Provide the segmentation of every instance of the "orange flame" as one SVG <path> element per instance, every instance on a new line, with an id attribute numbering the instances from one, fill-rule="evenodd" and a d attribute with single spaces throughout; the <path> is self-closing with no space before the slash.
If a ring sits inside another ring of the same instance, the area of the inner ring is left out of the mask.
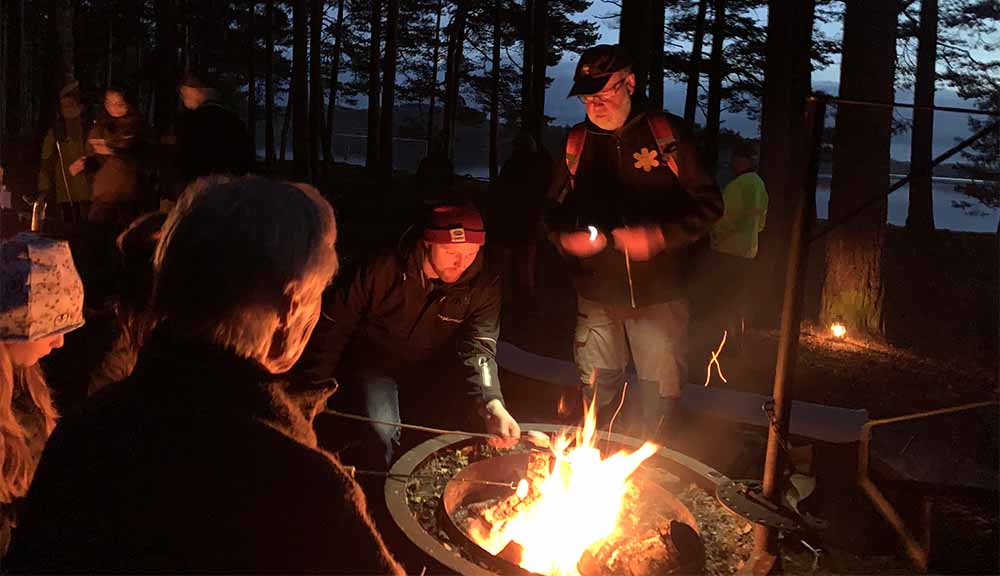
<path id="1" fill-rule="evenodd" d="M 532 572 L 550 575 L 579 575 L 577 564 L 587 550 L 598 547 L 616 531 L 624 497 L 630 486 L 629 477 L 646 459 L 656 453 L 658 446 L 648 442 L 632 453 L 621 451 L 604 459 L 596 447 L 596 414 L 593 401 L 586 411 L 583 429 L 577 432 L 574 443 L 565 431 L 553 442 L 552 451 L 555 462 L 552 470 L 546 477 L 533 479 L 530 489 L 539 496 L 505 522 L 494 525 L 487 534 L 471 534 L 478 544 L 496 555 L 512 541 L 522 546 L 520 566 Z M 528 483 L 523 479 L 518 485 L 517 496 L 522 499 L 528 495 Z"/>

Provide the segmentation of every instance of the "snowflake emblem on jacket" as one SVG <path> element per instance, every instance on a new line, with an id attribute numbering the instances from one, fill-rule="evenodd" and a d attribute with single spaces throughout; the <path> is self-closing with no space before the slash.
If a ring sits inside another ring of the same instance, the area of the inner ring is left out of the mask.
<path id="1" fill-rule="evenodd" d="M 635 169 L 641 169 L 647 173 L 660 165 L 659 161 L 656 158 L 657 154 L 657 150 L 650 150 L 644 146 L 639 152 L 632 153 L 636 161 L 634 165 Z"/>

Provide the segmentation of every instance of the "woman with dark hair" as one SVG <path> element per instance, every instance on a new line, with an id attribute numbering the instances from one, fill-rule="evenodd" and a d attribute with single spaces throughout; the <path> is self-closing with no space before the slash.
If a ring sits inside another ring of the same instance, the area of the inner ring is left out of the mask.
<path id="1" fill-rule="evenodd" d="M 147 131 L 146 123 L 124 89 L 113 85 L 106 90 L 102 109 L 88 136 L 87 148 L 88 156 L 88 169 L 92 174 L 92 205 L 87 218 L 92 222 L 123 227 L 137 214 L 142 192 L 142 153 Z"/>
<path id="2" fill-rule="evenodd" d="M 57 413 L 38 361 L 54 349 L 62 346 L 64 334 L 83 325 L 83 286 L 75 269 L 68 243 L 24 233 L 0 245 L 0 283 L 5 289 L 0 303 L 0 555 L 6 552 L 12 531 L 17 523 L 17 511 L 29 488 L 44 446 L 56 423 Z"/>

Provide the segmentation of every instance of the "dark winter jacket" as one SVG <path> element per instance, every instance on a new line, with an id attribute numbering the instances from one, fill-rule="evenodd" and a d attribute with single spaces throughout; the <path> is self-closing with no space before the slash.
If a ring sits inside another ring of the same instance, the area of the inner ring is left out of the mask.
<path id="1" fill-rule="evenodd" d="M 301 573 L 402 574 L 367 516 L 364 498 L 357 484 L 347 477 L 336 458 L 317 449 L 311 420 L 329 396 L 330 389 L 297 390 L 277 380 L 253 363 L 217 349 L 172 338 L 168 327 L 160 326 L 142 352 L 132 377 L 103 389 L 77 414 L 64 417 L 45 450 L 5 567 L 10 572 L 95 572 Z"/>
<path id="2" fill-rule="evenodd" d="M 696 151 L 692 137 L 679 117 L 666 115 L 677 143 L 676 158 L 679 176 L 675 176 L 660 155 L 644 112 L 636 108 L 622 128 L 614 132 L 604 131 L 586 120 L 587 133 L 573 186 L 563 157 L 550 189 L 550 203 L 545 222 L 551 232 L 570 232 L 594 226 L 609 236 L 608 248 L 591 257 L 576 259 L 575 283 L 580 296 L 609 306 L 630 307 L 629 276 L 624 254 L 614 248 L 610 231 L 623 226 L 661 226 L 668 239 L 668 249 L 646 262 L 631 261 L 631 277 L 637 307 L 685 297 L 683 276 L 690 244 L 707 233 L 709 225 L 718 219 L 723 211 L 722 197 L 714 180 L 704 169 Z"/>
<path id="3" fill-rule="evenodd" d="M 502 398 L 495 357 L 499 332 L 501 293 L 499 277 L 487 269 L 482 251 L 456 283 L 448 284 L 426 278 L 423 272 L 424 245 L 419 241 L 414 247 L 387 254 L 360 268 L 347 285 L 331 288 L 324 297 L 323 313 L 301 362 L 302 378 L 313 382 L 333 377 L 343 360 L 346 370 L 377 367 L 389 374 L 405 374 L 449 346 L 456 346 L 469 397 L 483 403 Z"/>
<path id="4" fill-rule="evenodd" d="M 217 103 L 209 101 L 194 110 L 186 110 L 182 117 L 177 143 L 177 163 L 178 191 L 182 191 L 187 184 L 200 177 L 215 174 L 242 175 L 250 171 L 254 154 L 246 127 L 236 114 Z"/>
<path id="5" fill-rule="evenodd" d="M 542 216 L 545 198 L 552 173 L 553 161 L 545 149 L 535 150 L 523 148 L 516 148 L 500 172 L 488 203 L 490 209 L 487 215 L 491 238 L 505 245 L 518 245 L 533 244 L 538 238 L 539 223 Z"/>
<path id="6" fill-rule="evenodd" d="M 147 127 L 141 116 L 131 113 L 123 117 L 118 118 L 102 113 L 88 134 L 87 159 L 86 168 L 91 175 L 91 193 L 93 202 L 124 204 L 138 202 L 143 193 L 142 186 L 143 164 L 147 134 Z M 111 149 L 112 155 L 97 155 L 88 141 L 102 138 Z"/>

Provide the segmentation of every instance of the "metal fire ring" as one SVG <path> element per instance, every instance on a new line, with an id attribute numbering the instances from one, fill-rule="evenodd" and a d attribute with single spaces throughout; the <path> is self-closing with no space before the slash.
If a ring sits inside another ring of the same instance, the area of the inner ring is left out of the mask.
<path id="1" fill-rule="evenodd" d="M 392 467 L 385 485 L 385 495 L 387 507 L 393 520 L 412 542 L 437 562 L 449 569 L 468 576 L 489 576 L 493 573 L 462 557 L 458 550 L 449 550 L 434 536 L 428 533 L 419 523 L 410 510 L 407 501 L 405 477 L 415 473 L 418 468 L 442 450 L 459 448 L 481 441 L 462 433 L 438 436 L 420 444 L 401 456 Z M 661 446 L 655 456 L 658 466 L 677 476 L 678 482 L 695 484 L 700 488 L 717 497 L 725 493 L 729 502 L 722 502 L 731 511 L 750 520 L 743 510 L 753 510 L 750 498 L 731 480 L 716 470 L 690 457 Z M 634 438 L 615 433 L 598 432 L 598 439 L 623 447 L 638 449 L 644 443 Z M 521 423 L 521 428 L 552 434 L 574 429 L 559 425 L 531 423 Z"/>

